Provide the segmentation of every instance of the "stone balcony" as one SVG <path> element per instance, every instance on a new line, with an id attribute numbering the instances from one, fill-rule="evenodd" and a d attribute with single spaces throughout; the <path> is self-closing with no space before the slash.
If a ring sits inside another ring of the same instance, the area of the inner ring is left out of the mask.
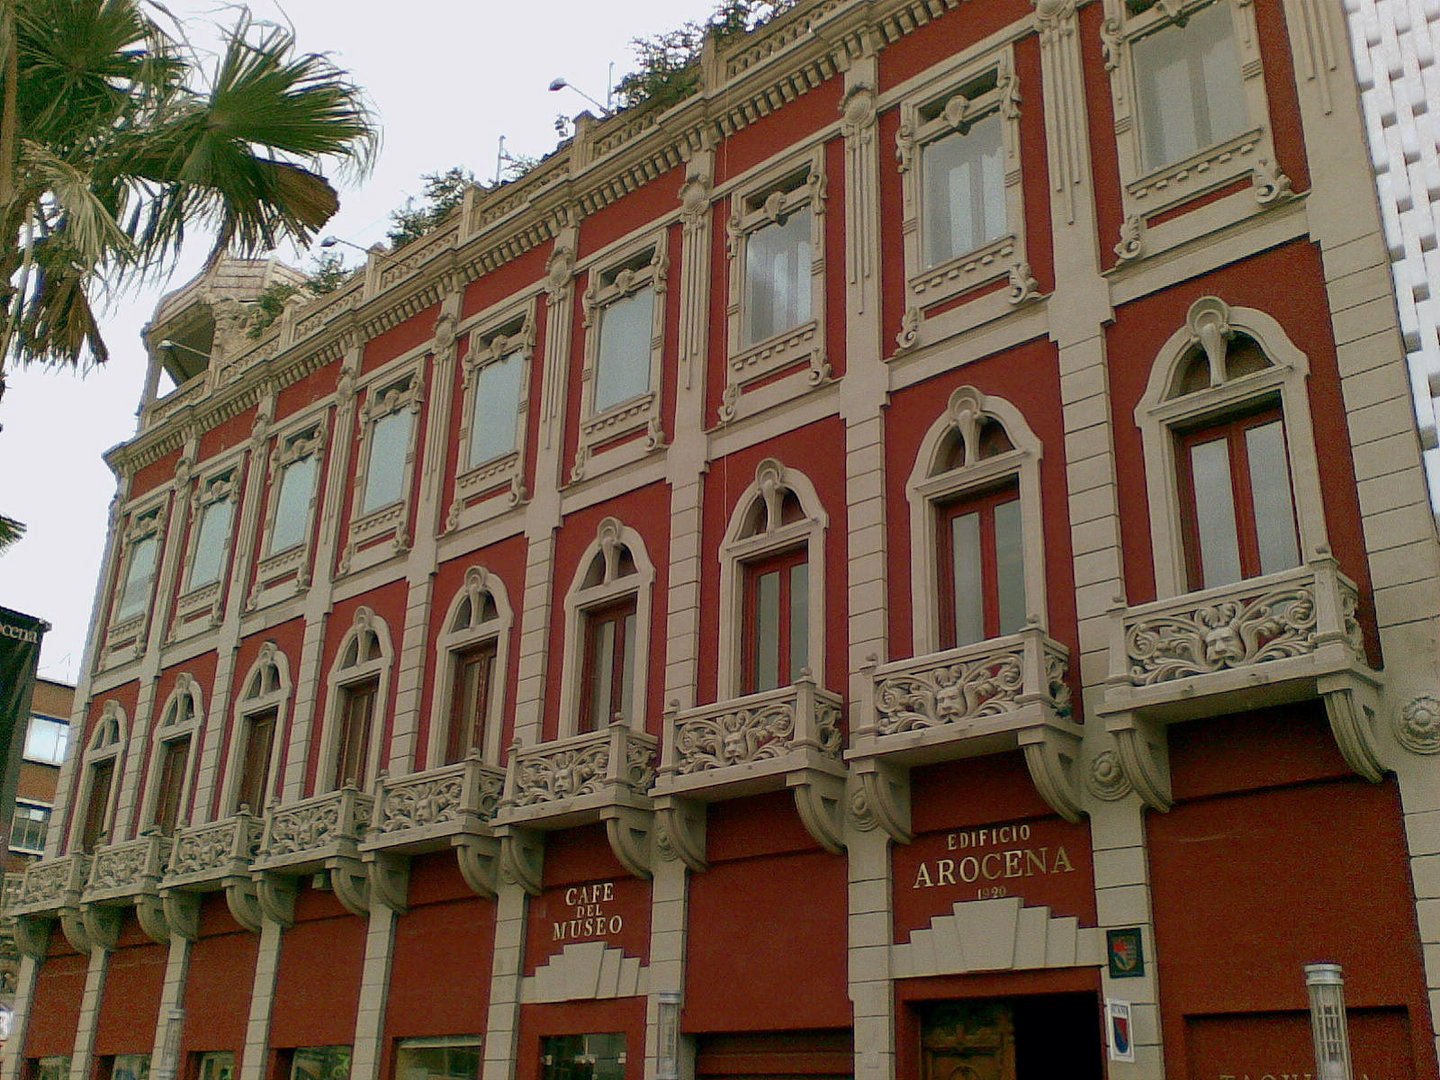
<path id="1" fill-rule="evenodd" d="M 506 772 L 473 756 L 461 762 L 398 777 L 382 775 L 377 785 L 370 825 L 358 848 L 371 867 L 371 892 L 382 889 L 387 902 L 403 908 L 403 891 L 406 884 L 404 859 L 411 855 L 454 848 L 463 875 L 477 894 L 495 896 L 498 845 L 490 826 L 503 792 Z"/>
<path id="2" fill-rule="evenodd" d="M 198 898 L 201 893 L 223 890 L 232 915 L 244 926 L 256 931 L 260 929 L 260 915 L 250 868 L 259 850 L 263 829 L 263 821 L 243 809 L 232 815 L 215 821 L 177 829 L 160 891 L 168 922 L 173 931 L 183 934 L 194 925 L 198 914 Z"/>
<path id="3" fill-rule="evenodd" d="M 369 911 L 368 872 L 362 861 L 358 844 L 364 839 L 373 810 L 374 798 L 349 785 L 340 789 L 291 803 L 272 806 L 265 816 L 260 849 L 252 866 L 261 910 L 266 917 L 285 925 L 292 923 L 296 878 L 327 872 L 331 886 L 345 908 L 362 916 Z"/>
<path id="4" fill-rule="evenodd" d="M 90 925 L 91 940 L 104 939 L 112 926 L 118 931 L 118 918 L 123 909 L 133 905 L 141 927 L 148 936 L 159 943 L 169 944 L 169 929 L 163 912 L 159 889 L 172 846 L 172 839 L 153 832 L 137 839 L 104 846 L 97 849 L 91 859 L 89 874 L 82 895 L 82 913 Z"/>
<path id="5" fill-rule="evenodd" d="M 657 738 L 618 720 L 605 729 L 529 746 L 516 744 L 510 755 L 503 796 L 493 821 L 502 842 L 501 857 L 506 868 L 531 891 L 539 890 L 539 852 L 534 833 L 603 821 L 616 856 L 627 869 L 641 877 L 650 877 L 650 822 L 652 805 L 647 793 L 656 773 Z"/>
<path id="6" fill-rule="evenodd" d="M 862 782 L 868 803 L 886 829 L 897 839 L 908 843 L 908 771 L 911 767 L 1017 750 L 1023 753 L 1035 787 L 1055 811 L 1073 822 L 1082 816 L 1074 767 L 1083 730 L 1073 719 L 1068 675 L 1069 651 L 1034 624 L 1015 634 L 874 667 L 861 699 L 849 749 L 845 754 Z"/>
<path id="7" fill-rule="evenodd" d="M 807 671 L 792 685 L 668 714 L 661 768 L 652 792 L 666 824 L 666 840 L 693 869 L 704 868 L 703 804 L 790 788 L 807 829 L 828 851 L 842 852 L 841 815 L 846 769 L 842 759 L 841 698 L 818 687 Z"/>
<path id="8" fill-rule="evenodd" d="M 33 862 L 27 869 L 19 893 L 7 914 L 14 918 L 16 944 L 21 954 L 42 961 L 47 953 L 50 932 L 55 922 L 59 921 L 67 939 L 77 951 L 88 953 L 91 945 L 81 914 L 81 899 L 90 871 L 90 855 L 76 853 Z"/>
<path id="9" fill-rule="evenodd" d="M 1337 745 L 1354 771 L 1374 781 L 1382 776 L 1372 727 L 1379 676 L 1368 666 L 1358 618 L 1358 589 L 1340 573 L 1333 557 L 1323 555 L 1296 569 L 1137 606 L 1112 608 L 1111 666 L 1100 711 L 1117 742 L 1117 754 L 1126 779 L 1150 806 L 1163 810 L 1171 806 L 1165 724 L 1307 700 L 1323 699 Z"/>

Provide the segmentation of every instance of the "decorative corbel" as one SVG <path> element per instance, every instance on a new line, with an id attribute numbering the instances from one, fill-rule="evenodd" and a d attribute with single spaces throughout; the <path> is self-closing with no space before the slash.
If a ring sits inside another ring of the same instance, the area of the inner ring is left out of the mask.
<path id="1" fill-rule="evenodd" d="M 369 916 L 371 906 L 370 889 L 370 876 L 365 864 L 355 859 L 341 857 L 331 861 L 327 867 L 331 886 L 337 898 L 350 913 L 360 917 Z"/>
<path id="2" fill-rule="evenodd" d="M 91 949 L 91 942 L 82 919 L 80 909 L 76 907 L 67 907 L 61 911 L 59 920 L 62 932 L 66 940 L 75 951 L 83 955 L 88 955 Z"/>
<path id="3" fill-rule="evenodd" d="M 192 942 L 199 939 L 199 918 L 200 904 L 198 895 L 190 892 L 175 891 L 165 893 L 161 898 L 165 919 L 171 934 Z"/>
<path id="4" fill-rule="evenodd" d="M 1080 738 L 1068 732 L 1046 727 L 1022 733 L 1020 740 L 1031 779 L 1043 799 L 1061 816 L 1069 821 L 1078 823 L 1083 815 L 1079 786 L 1074 765 L 1080 753 Z"/>
<path id="5" fill-rule="evenodd" d="M 1170 782 L 1167 734 L 1164 725 L 1131 713 L 1119 713 L 1107 718 L 1107 728 L 1114 737 L 1121 767 L 1131 786 L 1148 806 L 1161 812 L 1168 811 L 1173 804 Z"/>
<path id="6" fill-rule="evenodd" d="M 83 923 L 85 936 L 88 940 L 90 950 L 97 948 L 112 950 L 117 946 L 123 920 L 121 908 L 96 904 L 85 904 L 80 907 L 80 918 Z"/>
<path id="7" fill-rule="evenodd" d="M 14 919 L 13 928 L 13 936 L 20 955 L 42 963 L 45 960 L 54 924 L 54 919 L 26 916 L 19 916 Z"/>
<path id="8" fill-rule="evenodd" d="M 503 880 L 518 885 L 531 895 L 539 895 L 542 887 L 544 848 L 543 836 L 530 830 L 510 829 L 500 839 L 500 874 Z"/>
<path id="9" fill-rule="evenodd" d="M 253 933 L 258 933 L 262 930 L 264 915 L 259 902 L 257 886 L 254 880 L 242 877 L 227 879 L 224 888 L 227 907 L 231 915 L 239 925 Z"/>
<path id="10" fill-rule="evenodd" d="M 661 857 L 669 859 L 678 858 L 693 872 L 702 872 L 708 869 L 706 854 L 706 831 L 707 809 L 705 803 L 679 798 L 671 798 L 656 805 L 656 848 Z"/>
<path id="11" fill-rule="evenodd" d="M 1375 688 L 1360 681 L 1351 675 L 1344 674 L 1321 678 L 1316 686 L 1324 702 L 1332 733 L 1340 752 L 1352 770 L 1372 783 L 1381 782 L 1386 771 L 1378 756 L 1375 729 L 1375 718 L 1377 711 Z"/>
<path id="12" fill-rule="evenodd" d="M 288 929 L 293 926 L 296 896 L 298 891 L 296 882 L 292 879 L 262 872 L 255 880 L 255 894 L 260 913 L 264 918 L 277 924 L 283 929 Z"/>
<path id="13" fill-rule="evenodd" d="M 408 890 L 410 870 L 410 857 L 390 852 L 375 852 L 368 858 L 369 886 L 369 896 L 372 903 L 378 903 L 398 914 L 404 914 L 408 908 Z"/>
<path id="14" fill-rule="evenodd" d="M 617 806 L 606 809 L 605 814 L 606 831 L 610 846 L 617 859 L 632 875 L 643 880 L 650 880 L 652 876 L 652 857 L 651 846 L 652 820 L 649 812 L 631 807 Z"/>
<path id="15" fill-rule="evenodd" d="M 897 843 L 910 843 L 913 838 L 910 808 L 910 782 L 908 769 L 876 758 L 856 765 L 858 778 L 866 809 L 880 827 Z"/>
<path id="16" fill-rule="evenodd" d="M 467 885 L 479 896 L 493 900 L 498 895 L 498 885 L 500 850 L 499 842 L 494 837 L 467 834 L 454 837 L 452 841 L 461 873 Z"/>
<path id="17" fill-rule="evenodd" d="M 845 777 L 816 769 L 805 769 L 787 778 L 787 783 L 791 786 L 796 807 L 804 825 L 812 837 L 832 854 L 843 854 L 845 850 L 843 831 L 845 792 Z"/>
<path id="18" fill-rule="evenodd" d="M 161 898 L 157 895 L 140 894 L 135 900 L 136 919 L 143 933 L 151 940 L 158 944 L 168 945 L 171 938 L 171 928 Z"/>

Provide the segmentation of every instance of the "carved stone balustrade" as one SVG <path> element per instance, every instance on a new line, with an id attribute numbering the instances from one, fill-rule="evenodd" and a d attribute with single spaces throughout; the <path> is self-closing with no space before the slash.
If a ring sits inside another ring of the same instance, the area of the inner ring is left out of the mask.
<path id="1" fill-rule="evenodd" d="M 0 883 L 0 920 L 12 918 L 14 913 L 12 909 L 18 902 L 22 892 L 24 877 L 24 873 L 6 873 L 3 877 L 3 883 Z"/>
<path id="2" fill-rule="evenodd" d="M 704 803 L 790 788 L 807 829 L 828 851 L 843 852 L 841 818 L 846 772 L 842 759 L 842 699 L 818 687 L 807 670 L 793 685 L 667 714 L 662 764 L 653 791 L 664 832 L 662 840 L 693 869 L 704 870 Z"/>
<path id="3" fill-rule="evenodd" d="M 364 916 L 369 910 L 368 871 L 360 857 L 359 842 L 364 839 L 373 809 L 373 797 L 350 786 L 295 802 L 273 805 L 266 813 L 260 851 L 252 866 L 260 908 L 265 917 L 286 926 L 292 925 L 296 879 L 325 871 L 336 896 L 350 912 Z"/>
<path id="4" fill-rule="evenodd" d="M 647 793 L 656 773 L 657 738 L 618 720 L 605 729 L 530 746 L 515 744 L 510 755 L 503 797 L 493 821 L 496 834 L 501 837 L 501 865 L 525 887 L 538 893 L 541 847 L 535 833 L 603 821 L 613 850 L 623 866 L 641 878 L 649 878 L 652 805 Z"/>
<path id="5" fill-rule="evenodd" d="M 104 940 L 111 928 L 118 930 L 118 918 L 125 907 L 134 905 L 138 922 L 149 937 L 161 944 L 169 944 L 169 929 L 163 912 L 159 889 L 172 844 L 171 838 L 154 833 L 132 840 L 100 847 L 92 857 L 86 885 L 82 895 L 82 917 L 86 922 L 91 940 Z"/>
<path id="6" fill-rule="evenodd" d="M 1110 666 L 1101 712 L 1115 740 L 1125 778 L 1150 806 L 1164 811 L 1171 805 L 1165 724 L 1317 698 L 1323 700 L 1339 749 L 1355 772 L 1375 782 L 1382 776 L 1373 727 L 1378 676 L 1367 664 L 1357 612 L 1359 592 L 1327 554 L 1293 570 L 1133 607 L 1113 606 Z"/>
<path id="7" fill-rule="evenodd" d="M 1073 719 L 1068 674 L 1069 650 L 1033 625 L 1011 635 L 875 667 L 863 695 L 847 756 L 862 783 L 868 804 L 886 830 L 900 842 L 909 842 L 908 771 L 911 767 L 1021 749 L 1036 788 L 1056 812 L 1075 822 L 1081 815 L 1075 764 L 1083 730 Z"/>
<path id="8" fill-rule="evenodd" d="M 223 889 L 229 909 L 236 920 L 254 932 L 260 929 L 260 918 L 255 886 L 249 871 L 259 849 L 263 828 L 261 820 L 243 809 L 233 815 L 211 822 L 177 830 L 160 892 L 167 919 L 172 932 L 188 935 L 197 928 L 199 894 Z"/>
<path id="9" fill-rule="evenodd" d="M 407 856 L 454 847 L 462 873 L 477 894 L 495 896 L 498 845 L 490 826 L 503 792 L 506 772 L 473 756 L 461 762 L 399 777 L 382 776 L 378 783 L 369 828 L 359 848 L 370 867 L 372 895 L 403 911 Z"/>
<path id="10" fill-rule="evenodd" d="M 78 951 L 89 953 L 90 945 L 80 913 L 81 897 L 90 871 L 90 856 L 78 853 L 33 862 L 27 869 L 19 895 L 7 913 L 15 918 L 16 945 L 22 954 L 41 961 L 45 958 L 50 934 L 55 921 L 59 920 L 67 938 Z"/>

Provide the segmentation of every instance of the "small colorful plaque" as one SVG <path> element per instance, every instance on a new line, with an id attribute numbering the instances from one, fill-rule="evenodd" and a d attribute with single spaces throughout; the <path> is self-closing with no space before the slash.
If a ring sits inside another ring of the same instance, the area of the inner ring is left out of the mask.
<path id="1" fill-rule="evenodd" d="M 1131 1006 L 1128 1001 L 1106 1000 L 1105 1007 L 1108 1037 L 1108 1055 L 1111 1061 L 1126 1062 L 1135 1062 L 1136 1058 L 1131 1021 Z"/>
<path id="2" fill-rule="evenodd" d="M 1128 928 L 1107 930 L 1107 950 L 1109 975 L 1113 978 L 1141 977 L 1146 973 L 1143 951 L 1141 930 L 1137 927 Z"/>

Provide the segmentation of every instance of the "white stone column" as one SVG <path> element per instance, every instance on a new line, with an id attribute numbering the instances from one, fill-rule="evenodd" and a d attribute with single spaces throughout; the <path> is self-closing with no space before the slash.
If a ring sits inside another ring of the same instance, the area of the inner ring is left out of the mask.
<path id="1" fill-rule="evenodd" d="M 157 1080 L 173 1080 L 183 1074 L 180 1060 L 166 1060 L 167 1044 L 172 1041 L 170 1032 L 172 1017 L 182 1030 L 175 1033 L 173 1042 L 178 1053 L 184 1021 L 185 990 L 193 942 L 177 934 L 172 934 L 168 951 L 165 975 L 157 1018 L 155 1037 L 151 1058 L 153 1077 Z"/>
<path id="2" fill-rule="evenodd" d="M 894 1080 L 896 1075 L 894 994 L 891 970 L 891 946 L 893 934 L 890 838 L 872 817 L 851 815 L 847 821 L 848 889 L 848 933 L 849 947 L 848 990 L 854 1013 L 855 1080 Z"/>
<path id="3" fill-rule="evenodd" d="M 384 904 L 373 902 L 369 917 L 351 1064 L 350 1080 L 379 1080 L 388 992 L 393 954 L 396 912 Z"/>
<path id="4" fill-rule="evenodd" d="M 93 1067 L 94 1042 L 104 991 L 110 956 L 110 950 L 95 944 L 89 953 L 86 977 L 71 1060 L 70 1080 L 90 1080 Z"/>
<path id="5" fill-rule="evenodd" d="M 662 995 L 675 995 L 683 1004 L 688 923 L 688 870 L 674 852 L 658 846 L 651 885 L 652 895 L 649 961 L 649 989 L 646 1015 L 645 1080 L 654 1080 L 658 1074 L 661 1000 Z M 693 1077 L 693 1063 L 690 1055 L 680 1054 L 682 1076 Z"/>
<path id="6" fill-rule="evenodd" d="M 496 926 L 493 951 L 491 985 L 482 1076 L 482 1080 L 513 1080 L 518 1050 L 518 1033 L 528 897 L 523 888 L 502 876 L 496 907 Z"/>
<path id="7" fill-rule="evenodd" d="M 271 1015 L 278 972 L 283 931 L 279 924 L 267 918 L 262 925 L 254 972 L 245 1041 L 239 1073 L 239 1080 L 265 1080 Z"/>

